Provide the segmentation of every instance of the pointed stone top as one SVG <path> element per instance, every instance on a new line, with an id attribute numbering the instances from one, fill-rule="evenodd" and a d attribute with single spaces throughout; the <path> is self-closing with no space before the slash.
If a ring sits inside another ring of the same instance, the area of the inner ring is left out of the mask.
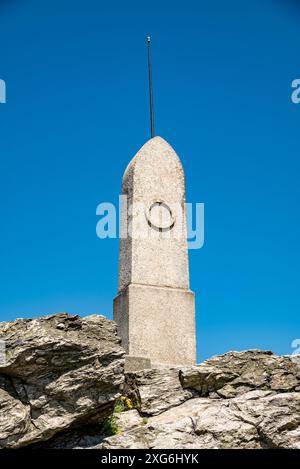
<path id="1" fill-rule="evenodd" d="M 122 185 L 124 192 L 128 192 L 128 188 L 132 185 L 131 179 L 133 178 L 133 174 L 140 169 L 141 172 L 146 172 L 160 173 L 164 167 L 167 173 L 168 171 L 167 166 L 169 166 L 169 171 L 171 171 L 175 166 L 180 174 L 181 172 L 183 178 L 183 169 L 179 158 L 175 151 L 172 147 L 166 140 L 159 136 L 156 136 L 148 140 L 140 149 L 128 164 L 123 176 Z"/>
<path id="2" fill-rule="evenodd" d="M 171 151 L 175 153 L 176 155 L 175 151 L 169 143 L 163 138 L 159 136 L 155 136 L 147 141 L 141 148 L 136 155 L 137 157 L 140 153 L 144 153 L 146 150 L 159 151 L 163 152 L 166 151 L 170 152 Z"/>

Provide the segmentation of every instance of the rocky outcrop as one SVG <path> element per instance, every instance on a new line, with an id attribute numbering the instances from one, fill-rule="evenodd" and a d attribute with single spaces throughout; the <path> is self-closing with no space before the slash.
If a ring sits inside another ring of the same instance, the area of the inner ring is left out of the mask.
<path id="1" fill-rule="evenodd" d="M 181 370 L 179 376 L 183 388 L 195 390 L 202 397 L 208 396 L 212 397 L 231 398 L 256 389 L 269 390 L 276 392 L 291 392 L 300 390 L 299 364 L 294 360 L 287 356 L 278 357 L 269 351 L 250 350 L 242 353 L 236 352 L 230 352 L 220 356 L 214 357 L 206 361 L 202 365 Z"/>
<path id="2" fill-rule="evenodd" d="M 103 421 L 112 411 L 116 399 L 120 394 L 120 387 L 123 383 L 124 352 L 120 345 L 115 323 L 101 316 L 91 316 L 83 318 L 62 313 L 37 319 L 20 319 L 13 322 L 0 323 L 0 339 L 5 343 L 5 358 L 0 365 L 0 447 L 16 448 L 49 439 L 59 432 L 76 427 Z"/>
<path id="3" fill-rule="evenodd" d="M 63 313 L 37 319 L 0 323 L 0 338 L 6 345 L 5 358 L 0 365 L 0 447 L 17 448 L 25 446 L 32 448 L 97 448 L 101 449 L 156 448 L 300 448 L 300 357 L 276 356 L 272 352 L 253 350 L 242 352 L 231 352 L 212 358 L 197 366 L 154 369 L 124 373 L 124 356 L 114 323 L 101 316 L 91 316 L 84 318 Z"/>
<path id="4" fill-rule="evenodd" d="M 172 448 L 176 449 L 189 448 L 199 449 L 206 448 L 300 448 L 300 394 L 285 393 L 272 395 L 267 391 L 253 391 L 242 396 L 228 400 L 223 399 L 195 398 L 189 400 L 180 405 L 148 419 L 145 425 L 141 418 L 140 424 L 121 434 L 106 439 L 99 447 L 108 449 L 113 448 Z"/>
<path id="5" fill-rule="evenodd" d="M 107 448 L 300 448 L 300 363 L 290 357 L 279 357 L 270 352 L 251 350 L 244 352 L 231 352 L 211 359 L 196 367 L 167 370 L 154 370 L 127 374 L 125 388 L 129 396 L 134 400 L 140 416 L 140 424 L 125 428 L 126 413 L 122 417 L 123 433 L 106 439 L 96 447 Z M 133 419 L 128 411 L 128 420 Z"/>

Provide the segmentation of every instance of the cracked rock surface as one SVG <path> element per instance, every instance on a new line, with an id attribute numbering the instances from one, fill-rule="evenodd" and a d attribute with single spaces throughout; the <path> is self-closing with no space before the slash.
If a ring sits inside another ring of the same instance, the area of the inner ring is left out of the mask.
<path id="1" fill-rule="evenodd" d="M 5 344 L 5 360 L 1 359 L 0 374 L 0 447 L 16 448 L 47 440 L 59 432 L 75 427 L 87 425 L 95 422 L 99 423 L 111 413 L 116 399 L 120 394 L 120 387 L 123 383 L 124 352 L 121 347 L 115 323 L 101 316 L 90 316 L 82 318 L 64 313 L 34 319 L 19 319 L 13 322 L 0 323 L 0 338 Z"/>
<path id="2" fill-rule="evenodd" d="M 300 365 L 294 357 L 279 357 L 270 352 L 250 350 L 243 352 L 231 352 L 213 358 L 196 367 L 166 370 L 146 370 L 142 372 L 131 373 L 126 376 L 126 393 L 133 399 L 141 417 L 140 423 L 126 429 L 120 434 L 107 438 L 95 447 L 102 448 L 226 448 L 291 448 L 300 449 Z M 122 417 L 122 426 L 124 426 L 125 413 Z"/>
<path id="3" fill-rule="evenodd" d="M 124 352 L 120 344 L 115 323 L 101 316 L 78 317 L 63 313 L 36 319 L 19 320 L 0 324 L 0 340 L 4 340 L 6 345 L 5 356 L 0 365 L 0 447 L 15 448 L 26 446 L 30 448 L 88 448 L 93 449 L 174 448 L 291 448 L 300 449 L 300 356 L 277 356 L 268 351 L 250 350 L 242 352 L 230 352 L 210 359 L 197 366 L 144 370 L 124 374 Z M 130 399 L 130 410 L 113 414 L 114 405 L 121 394 Z M 117 427 L 115 436 L 108 436 L 107 428 L 110 432 Z"/>

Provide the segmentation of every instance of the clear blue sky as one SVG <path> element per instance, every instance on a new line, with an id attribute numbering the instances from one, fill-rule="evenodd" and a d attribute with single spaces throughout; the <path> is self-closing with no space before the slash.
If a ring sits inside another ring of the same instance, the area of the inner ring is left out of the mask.
<path id="1" fill-rule="evenodd" d="M 271 349 L 280 354 L 291 353 L 291 340 L 300 337 L 299 245 L 300 233 L 299 137 L 300 106 L 291 102 L 291 81 L 300 77 L 300 3 L 291 0 L 215 1 L 125 1 L 104 2 L 93 0 L 0 0 L 0 77 L 7 82 L 7 104 L 0 106 L 0 203 L 1 217 L 0 248 L 0 319 L 4 321 L 62 311 L 83 314 L 100 313 L 112 318 L 112 301 L 117 289 L 118 240 L 99 240 L 95 233 L 97 204 L 103 201 L 117 202 L 123 172 L 129 160 L 149 137 L 146 38 L 148 31 L 152 34 L 154 92 L 157 133 L 169 141 L 181 157 L 185 169 L 188 202 L 205 202 L 205 247 L 190 252 L 191 287 L 196 292 L 197 308 L 198 360 L 230 350 L 253 348 Z"/>

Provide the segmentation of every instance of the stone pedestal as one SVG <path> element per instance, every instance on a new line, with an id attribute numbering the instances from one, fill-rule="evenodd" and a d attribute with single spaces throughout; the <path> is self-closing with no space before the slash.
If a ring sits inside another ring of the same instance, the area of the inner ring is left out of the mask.
<path id="1" fill-rule="evenodd" d="M 141 357 L 130 355 L 125 355 L 125 373 L 133 372 L 141 370 L 150 369 L 151 369 L 151 362 L 149 358 Z"/>
<path id="2" fill-rule="evenodd" d="M 122 340 L 122 344 L 128 354 L 136 356 L 150 358 L 152 366 L 169 365 L 188 365 L 195 364 L 195 315 L 194 296 L 193 292 L 187 290 L 165 287 L 155 287 L 143 285 L 131 284 L 114 299 L 114 318 L 118 325 L 118 330 Z"/>

